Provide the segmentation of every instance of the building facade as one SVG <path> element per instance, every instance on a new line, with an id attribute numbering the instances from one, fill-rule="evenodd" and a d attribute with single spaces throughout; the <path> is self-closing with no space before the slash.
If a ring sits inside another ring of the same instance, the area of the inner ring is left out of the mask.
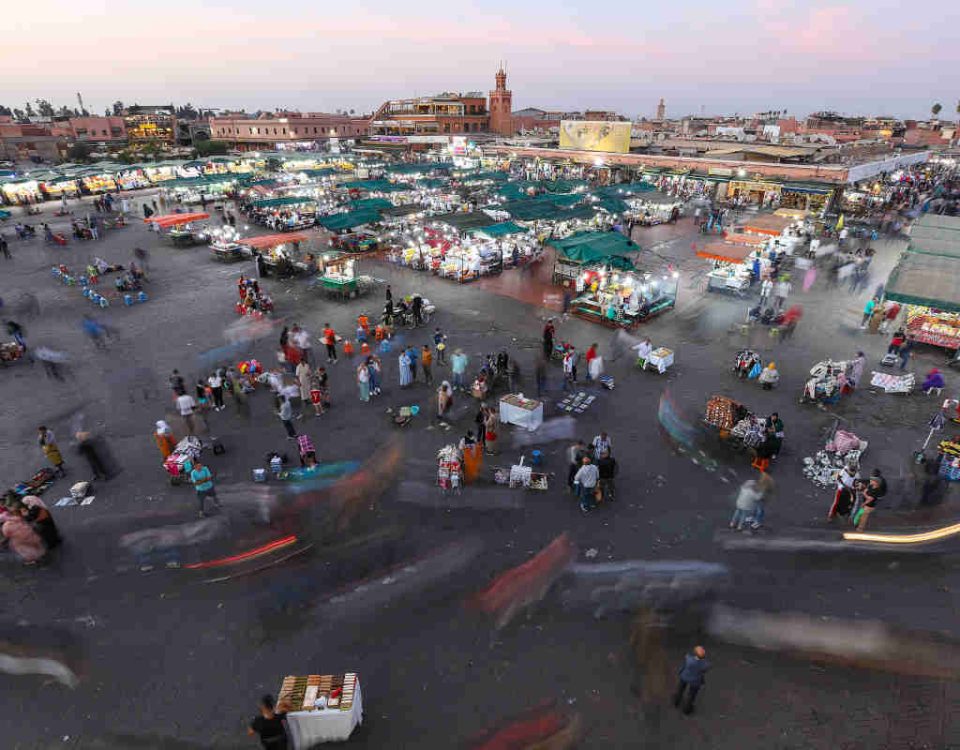
<path id="1" fill-rule="evenodd" d="M 214 140 L 223 141 L 240 151 L 274 148 L 277 144 L 313 143 L 334 138 L 360 138 L 370 134 L 369 119 L 337 114 L 319 113 L 280 112 L 275 114 L 265 113 L 253 118 L 245 113 L 213 117 L 210 122 L 210 137 Z"/>
<path id="2" fill-rule="evenodd" d="M 487 98 L 480 92 L 470 92 L 466 94 L 454 93 L 445 93 L 434 96 L 390 100 L 381 105 L 372 118 L 370 124 L 370 135 L 383 136 L 438 135 L 490 132 L 490 117 L 487 108 Z"/>
<path id="3" fill-rule="evenodd" d="M 89 116 L 71 118 L 54 123 L 52 133 L 69 139 L 74 142 L 83 142 L 93 144 L 116 145 L 123 144 L 128 140 L 124 118 L 119 116 Z"/>
<path id="4" fill-rule="evenodd" d="M 176 141 L 177 132 L 175 111 L 172 106 L 145 106 L 135 105 L 124 110 L 123 119 L 127 134 L 128 141 L 133 145 L 150 143 L 174 145 Z"/>

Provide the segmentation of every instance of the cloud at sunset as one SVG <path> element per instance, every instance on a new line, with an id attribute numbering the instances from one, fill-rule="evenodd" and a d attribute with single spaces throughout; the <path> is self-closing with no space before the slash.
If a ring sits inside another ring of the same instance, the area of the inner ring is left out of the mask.
<path id="1" fill-rule="evenodd" d="M 700 0 L 661 7 L 617 1 L 605 4 L 535 0 L 520 4 L 500 0 L 452 5 L 433 0 L 403 7 L 376 0 L 355 8 L 289 1 L 195 3 L 173 0 L 161 6 L 54 0 L 38 0 L 4 9 L 7 26 L 30 31 L 11 35 L 0 48 L 0 67 L 5 71 L 4 104 L 11 106 L 38 95 L 65 104 L 80 90 L 92 107 L 101 108 L 115 99 L 144 102 L 187 101 L 221 107 L 373 110 L 385 98 L 452 90 L 489 89 L 497 62 L 506 58 L 516 106 L 613 107 L 627 114 L 649 113 L 663 95 L 672 114 L 701 110 L 734 112 L 773 107 L 801 112 L 824 107 L 919 116 L 934 99 L 951 100 L 960 89 L 960 55 L 942 3 L 925 0 L 912 4 L 909 19 L 884 4 L 826 2 L 787 6 L 767 0 L 735 0 L 722 6 Z"/>

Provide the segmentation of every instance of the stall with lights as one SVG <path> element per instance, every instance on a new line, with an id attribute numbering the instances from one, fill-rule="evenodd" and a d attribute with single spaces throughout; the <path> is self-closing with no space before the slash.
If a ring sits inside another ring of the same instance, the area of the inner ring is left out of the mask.
<path id="1" fill-rule="evenodd" d="M 313 254 L 304 252 L 304 246 L 313 236 L 305 232 L 293 232 L 243 238 L 236 242 L 246 247 L 254 254 L 258 256 L 258 266 L 262 275 L 275 276 L 280 278 L 314 274 L 317 270 L 317 260 Z"/>
<path id="2" fill-rule="evenodd" d="M 757 246 L 746 244 L 736 244 L 724 242 L 711 242 L 697 249 L 696 256 L 710 260 L 713 266 L 708 275 L 708 291 L 744 295 L 753 282 L 753 261 L 760 252 Z"/>
<path id="3" fill-rule="evenodd" d="M 211 253 L 214 259 L 229 262 L 251 257 L 252 252 L 249 247 L 239 242 L 241 235 L 238 229 L 226 224 L 220 227 L 212 228 L 209 233 Z"/>
<path id="4" fill-rule="evenodd" d="M 193 245 L 206 243 L 209 239 L 209 234 L 212 229 L 207 222 L 210 218 L 210 214 L 205 212 L 195 212 L 191 213 L 177 213 L 159 216 L 154 216 L 143 220 L 162 236 L 170 240 L 175 247 L 188 247 Z"/>
<path id="5" fill-rule="evenodd" d="M 609 232 L 583 232 L 565 239 L 551 241 L 557 255 L 553 279 L 574 294 L 569 312 L 585 319 L 614 327 L 630 328 L 675 306 L 679 274 L 671 270 L 657 273 L 638 269 L 635 261 L 640 248 L 621 234 Z"/>
<path id="6" fill-rule="evenodd" d="M 361 256 L 354 253 L 332 252 L 323 254 L 320 261 L 322 267 L 316 279 L 316 286 L 323 290 L 328 297 L 344 300 L 358 297 L 370 291 L 374 285 L 373 278 L 359 274 Z"/>
<path id="7" fill-rule="evenodd" d="M 284 195 L 286 196 L 260 199 L 250 202 L 246 207 L 250 221 L 277 232 L 294 232 L 314 226 L 317 220 L 316 198 L 306 195 Z"/>

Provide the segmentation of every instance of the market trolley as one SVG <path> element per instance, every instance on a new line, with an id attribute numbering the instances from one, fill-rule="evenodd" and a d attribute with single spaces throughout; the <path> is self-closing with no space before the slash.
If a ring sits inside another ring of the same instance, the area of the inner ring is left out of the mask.
<path id="1" fill-rule="evenodd" d="M 520 488 L 539 491 L 547 491 L 549 484 L 547 474 L 534 471 L 534 467 L 525 464 L 525 458 L 522 454 L 518 463 L 508 468 L 504 467 L 494 467 L 494 480 L 497 484 L 506 485 L 512 488 Z"/>
<path id="2" fill-rule="evenodd" d="M 443 493 L 455 492 L 459 493 L 464 481 L 464 467 L 462 451 L 456 445 L 447 445 L 440 450 L 437 455 L 438 467 L 437 479 L 438 485 Z"/>
<path id="3" fill-rule="evenodd" d="M 180 440 L 169 456 L 164 460 L 163 465 L 169 476 L 169 480 L 172 485 L 178 485 L 182 483 L 185 477 L 192 468 L 193 462 L 199 458 L 203 446 L 199 438 L 192 436 L 187 436 Z"/>
<path id="4" fill-rule="evenodd" d="M 209 220 L 211 214 L 204 212 L 197 212 L 193 213 L 177 213 L 151 217 L 144 219 L 144 222 L 157 228 L 158 232 L 164 229 L 169 230 L 166 234 L 174 246 L 179 248 L 188 247 L 203 242 L 206 238 L 206 230 L 194 230 L 191 225 L 195 222 Z"/>
<path id="5" fill-rule="evenodd" d="M 763 369 L 763 360 L 761 355 L 756 351 L 749 349 L 744 349 L 737 352 L 735 359 L 733 370 L 738 377 L 742 379 L 746 379 L 754 368 Z"/>
<path id="6" fill-rule="evenodd" d="M 321 743 L 346 741 L 363 719 L 363 709 L 359 676 L 355 673 L 297 676 L 285 676 L 278 694 L 277 706 L 286 709 L 287 728 L 293 750 L 305 750 Z"/>
<path id="7" fill-rule="evenodd" d="M 708 400 L 703 421 L 707 425 L 716 429 L 720 438 L 728 441 L 736 447 L 749 448 L 755 448 L 761 445 L 765 439 L 764 429 L 766 424 L 764 418 L 754 415 L 747 407 L 731 398 L 720 395 L 714 395 Z"/>

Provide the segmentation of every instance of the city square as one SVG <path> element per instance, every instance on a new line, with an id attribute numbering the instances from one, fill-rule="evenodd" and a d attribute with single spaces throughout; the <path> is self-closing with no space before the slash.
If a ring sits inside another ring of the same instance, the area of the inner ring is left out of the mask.
<path id="1" fill-rule="evenodd" d="M 524 73 L 500 63 L 489 70 L 490 90 L 386 100 L 370 112 L 245 112 L 129 105 L 106 112 L 0 113 L 0 212 L 3 411 L 0 462 L 6 480 L 2 530 L 4 748 L 307 748 L 341 740 L 362 748 L 836 747 L 945 748 L 960 745 L 953 712 L 960 703 L 956 483 L 960 476 L 960 215 L 957 132 L 949 117 L 788 116 L 784 110 L 747 116 L 669 115 L 664 96 L 634 121 L 611 110 L 522 110 L 511 87 Z"/>

